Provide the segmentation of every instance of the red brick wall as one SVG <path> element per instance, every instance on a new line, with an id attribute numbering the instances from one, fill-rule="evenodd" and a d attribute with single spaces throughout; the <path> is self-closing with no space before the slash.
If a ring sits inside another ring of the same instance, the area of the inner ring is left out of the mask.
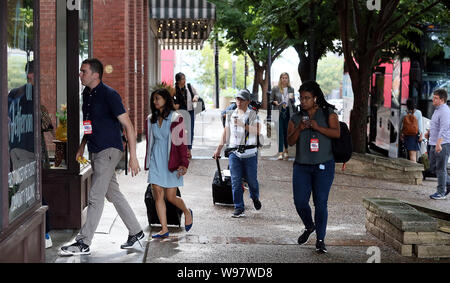
<path id="1" fill-rule="evenodd" d="M 56 58 L 56 0 L 40 0 L 40 60 L 40 96 L 41 105 L 45 106 L 50 114 L 54 127 L 56 127 L 56 118 L 55 114 L 57 110 L 56 99 L 57 95 L 56 78 L 57 73 Z M 49 134 L 45 135 L 47 145 L 52 146 L 53 137 Z"/>
<path id="2" fill-rule="evenodd" d="M 122 98 L 124 105 L 128 112 L 131 120 L 138 134 L 143 134 L 144 130 L 144 121 L 148 113 L 147 104 L 148 83 L 146 77 L 147 61 L 145 58 L 148 51 L 146 31 L 148 20 L 148 5 L 146 0 L 131 0 L 127 1 L 101 0 L 93 0 L 93 55 L 102 61 L 105 66 L 110 65 L 113 67 L 113 72 L 109 74 L 105 72 L 103 81 L 118 91 Z M 144 75 L 142 72 L 142 65 L 145 64 Z"/>

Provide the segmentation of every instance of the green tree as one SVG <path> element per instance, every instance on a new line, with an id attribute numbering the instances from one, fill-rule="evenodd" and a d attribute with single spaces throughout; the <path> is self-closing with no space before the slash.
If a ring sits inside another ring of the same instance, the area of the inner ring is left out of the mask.
<path id="1" fill-rule="evenodd" d="M 197 56 L 198 60 L 193 66 L 197 73 L 197 81 L 206 87 L 205 95 L 213 100 L 212 94 L 214 93 L 213 87 L 215 84 L 214 50 L 211 46 L 211 44 L 205 44 L 199 55 L 197 52 L 193 52 L 189 55 Z M 227 88 L 232 87 L 232 59 L 231 55 L 226 48 L 221 48 L 219 51 L 219 89 L 225 89 L 225 76 L 227 76 Z M 236 67 L 236 89 L 243 89 L 245 86 L 245 63 L 244 65 L 245 60 L 243 55 L 237 56 Z M 252 81 L 253 77 L 250 71 L 246 82 Z M 227 62 L 229 67 L 226 72 L 224 68 L 224 62 Z"/>
<path id="2" fill-rule="evenodd" d="M 294 47 L 298 54 L 300 61 L 298 67 L 298 72 L 302 81 L 312 80 L 316 80 L 318 62 L 328 51 L 335 52 L 340 49 L 332 43 L 339 38 L 339 26 L 335 14 L 334 3 L 330 1 L 304 0 L 262 0 L 262 7 L 265 12 L 265 17 L 267 21 L 283 30 L 289 39 L 289 43 Z"/>
<path id="3" fill-rule="evenodd" d="M 253 64 L 254 76 L 252 92 L 257 94 L 260 86 L 264 94 L 267 92 L 269 83 L 267 73 L 268 68 L 269 48 L 272 62 L 289 46 L 287 37 L 283 31 L 267 22 L 263 9 L 259 0 L 211 0 L 216 6 L 216 16 L 215 31 L 216 39 L 220 39 L 218 35 L 222 32 L 224 39 L 220 42 L 231 52 L 237 55 L 247 53 Z M 263 94 L 263 107 L 267 107 L 267 97 Z"/>
<path id="4" fill-rule="evenodd" d="M 449 20 L 449 8 L 441 4 L 445 1 L 431 0 L 416 1 L 412 0 L 397 0 L 375 1 L 380 4 L 379 11 L 368 4 L 374 1 L 359 0 L 334 0 L 338 12 L 342 45 L 346 64 L 351 78 L 354 97 L 354 103 L 350 121 L 350 129 L 355 152 L 366 153 L 366 144 L 368 105 L 368 99 L 370 84 L 370 79 L 373 68 L 383 59 L 383 53 L 395 50 L 399 45 L 399 36 L 416 24 L 422 22 L 443 23 Z"/>

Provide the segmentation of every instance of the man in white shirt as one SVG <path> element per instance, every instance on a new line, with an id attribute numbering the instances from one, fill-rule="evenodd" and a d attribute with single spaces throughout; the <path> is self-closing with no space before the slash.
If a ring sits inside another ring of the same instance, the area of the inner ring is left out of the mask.
<path id="1" fill-rule="evenodd" d="M 228 140 L 228 149 L 232 149 L 229 156 L 229 162 L 231 177 L 234 204 L 235 208 L 232 217 L 237 218 L 245 216 L 244 212 L 245 210 L 242 186 L 242 178 L 245 177 L 249 186 L 250 196 L 252 199 L 256 210 L 261 209 L 261 203 L 259 199 L 259 185 L 257 179 L 258 138 L 260 130 L 260 122 L 257 113 L 249 108 L 251 93 L 247 90 L 240 90 L 236 96 L 237 109 L 226 114 L 226 120 L 221 142 L 218 146 L 214 154 L 214 158 L 219 158 L 224 145 Z"/>

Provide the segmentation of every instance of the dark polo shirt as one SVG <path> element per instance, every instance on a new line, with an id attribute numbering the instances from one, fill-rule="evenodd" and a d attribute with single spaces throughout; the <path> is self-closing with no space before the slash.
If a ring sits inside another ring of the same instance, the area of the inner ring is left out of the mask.
<path id="1" fill-rule="evenodd" d="M 119 94 L 115 90 L 101 82 L 100 84 L 91 91 L 87 86 L 82 93 L 83 99 L 83 104 L 82 108 L 84 121 L 90 120 L 92 124 L 92 134 L 86 135 L 88 148 L 89 152 L 93 153 L 97 153 L 105 149 L 112 147 L 123 151 L 123 147 L 121 135 L 121 125 L 117 117 L 126 112 Z"/>

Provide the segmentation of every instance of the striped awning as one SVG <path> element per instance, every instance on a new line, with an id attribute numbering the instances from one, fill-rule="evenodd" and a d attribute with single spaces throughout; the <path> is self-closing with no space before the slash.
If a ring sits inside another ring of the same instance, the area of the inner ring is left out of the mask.
<path id="1" fill-rule="evenodd" d="M 203 0 L 149 0 L 150 6 L 150 20 L 151 28 L 153 32 L 159 40 L 163 49 L 201 49 L 205 40 L 209 37 L 215 18 L 215 5 Z"/>

